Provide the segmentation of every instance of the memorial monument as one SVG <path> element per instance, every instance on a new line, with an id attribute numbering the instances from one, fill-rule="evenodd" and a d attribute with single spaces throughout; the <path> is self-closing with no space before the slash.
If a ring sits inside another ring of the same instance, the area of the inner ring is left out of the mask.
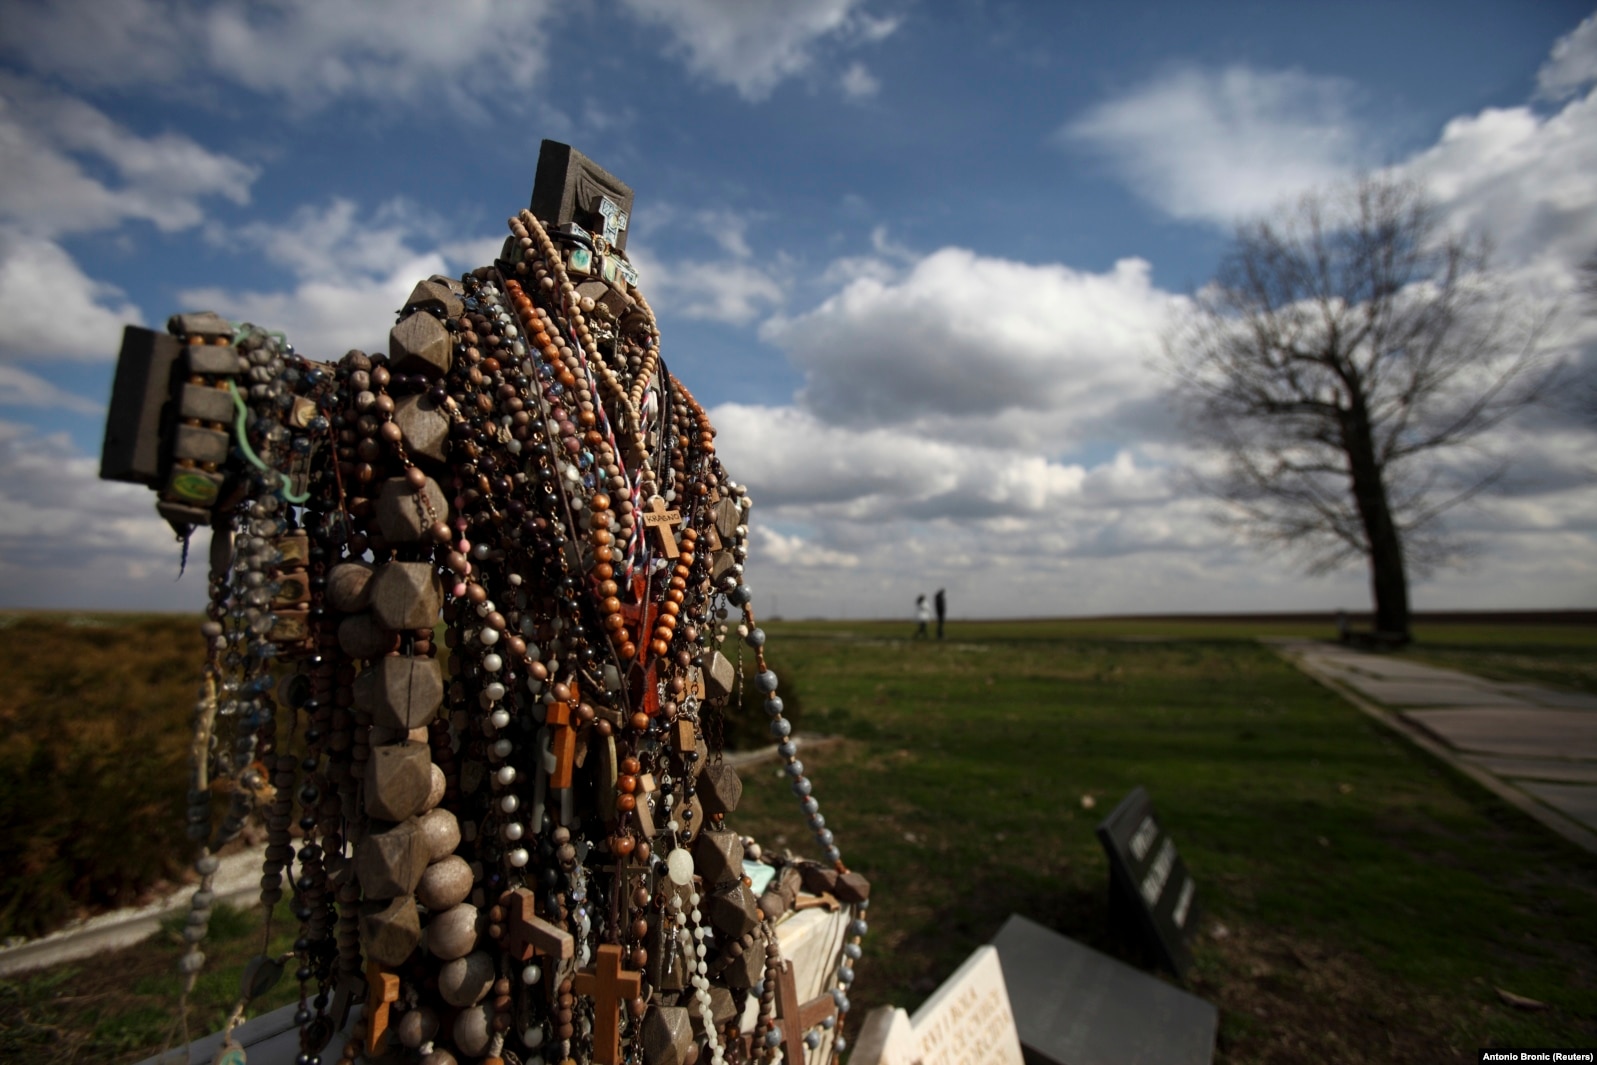
<path id="1" fill-rule="evenodd" d="M 299 927 L 291 958 L 258 957 L 246 977 L 246 998 L 283 977 L 298 982 L 296 1065 L 378 1060 L 443 1065 L 578 1062 L 686 1065 L 777 1059 L 821 1065 L 840 1052 L 870 884 L 845 864 L 799 756 L 744 578 L 750 498 L 717 458 L 714 426 L 688 389 L 667 370 L 656 321 L 625 254 L 632 190 L 568 146 L 543 141 L 531 207 L 514 216 L 500 258 L 461 277 L 421 280 L 398 313 L 386 353 L 350 352 L 327 364 L 299 354 L 281 334 L 207 313 L 177 314 L 165 334 L 129 327 L 117 371 L 101 476 L 149 485 L 179 535 L 210 528 L 209 601 L 201 632 L 208 654 L 195 711 L 188 832 L 200 849 L 182 967 L 190 983 L 201 970 L 217 851 L 260 815 L 269 833 L 259 897 L 268 910 L 286 896 Z M 772 855 L 733 828 L 742 783 L 721 757 L 721 714 L 748 686 L 758 697 L 822 862 Z M 266 1060 L 225 1034 L 215 1060 Z"/>

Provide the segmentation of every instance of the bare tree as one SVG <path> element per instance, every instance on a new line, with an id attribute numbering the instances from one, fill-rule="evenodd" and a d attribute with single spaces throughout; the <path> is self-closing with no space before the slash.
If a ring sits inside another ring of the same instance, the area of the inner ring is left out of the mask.
<path id="1" fill-rule="evenodd" d="M 1434 209 L 1418 185 L 1374 178 L 1331 192 L 1308 195 L 1293 210 L 1240 227 L 1212 282 L 1195 295 L 1190 314 L 1166 342 L 1189 426 L 1219 462 L 1199 482 L 1227 503 L 1230 517 L 1250 538 L 1297 552 L 1315 573 L 1364 557 L 1370 568 L 1377 631 L 1407 640 L 1409 629 L 1408 575 L 1450 559 L 1453 547 L 1436 521 L 1443 512 L 1483 490 L 1503 469 L 1478 448 L 1480 435 L 1535 398 L 1541 380 L 1543 313 L 1488 273 L 1485 241 L 1444 233 Z"/>

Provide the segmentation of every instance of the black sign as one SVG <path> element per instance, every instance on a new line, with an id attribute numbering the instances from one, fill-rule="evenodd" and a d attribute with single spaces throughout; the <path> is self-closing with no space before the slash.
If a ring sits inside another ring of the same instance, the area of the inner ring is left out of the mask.
<path id="1" fill-rule="evenodd" d="M 1110 897 L 1111 918 L 1119 931 L 1143 943 L 1157 961 L 1183 980 L 1192 962 L 1185 942 L 1190 930 L 1198 924 L 1194 884 L 1172 840 L 1156 818 L 1146 791 L 1139 785 L 1095 830 L 1108 856 L 1111 874 Z"/>

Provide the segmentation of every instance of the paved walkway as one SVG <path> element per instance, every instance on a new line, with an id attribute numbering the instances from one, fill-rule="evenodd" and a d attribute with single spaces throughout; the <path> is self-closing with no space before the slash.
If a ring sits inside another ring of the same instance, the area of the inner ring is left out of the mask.
<path id="1" fill-rule="evenodd" d="M 1464 673 L 1413 662 L 1387 654 L 1355 650 L 1335 644 L 1274 639 L 1270 643 L 1297 666 L 1390 727 L 1402 733 L 1586 850 L 1597 854 L 1597 696 L 1552 691 L 1535 685 L 1490 682 Z"/>

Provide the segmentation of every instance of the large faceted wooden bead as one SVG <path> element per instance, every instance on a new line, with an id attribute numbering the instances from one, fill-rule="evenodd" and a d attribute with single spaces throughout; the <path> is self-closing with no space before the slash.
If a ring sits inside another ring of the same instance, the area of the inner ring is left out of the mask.
<path id="1" fill-rule="evenodd" d="M 842 902 L 852 904 L 864 903 L 870 896 L 870 882 L 863 874 L 852 871 L 838 875 L 833 894 Z"/>
<path id="2" fill-rule="evenodd" d="M 717 985 L 711 987 L 709 992 L 711 1018 L 718 1030 L 723 1030 L 738 1012 L 730 991 L 724 987 Z M 701 1011 L 696 1004 L 691 1012 L 693 1026 L 696 1035 L 703 1035 L 704 1020 Z"/>
<path id="3" fill-rule="evenodd" d="M 483 919 L 477 907 L 467 903 L 461 903 L 432 917 L 427 927 L 427 945 L 430 952 L 437 957 L 446 961 L 465 956 L 475 948 L 482 929 Z"/>
<path id="4" fill-rule="evenodd" d="M 399 967 L 404 964 L 418 945 L 420 937 L 420 922 L 415 900 L 407 894 L 385 903 L 377 902 L 368 903 L 362 908 L 361 927 L 362 946 L 367 959 L 389 968 Z"/>
<path id="5" fill-rule="evenodd" d="M 423 562 L 390 562 L 378 567 L 371 586 L 372 613 L 384 627 L 395 630 L 432 629 L 437 623 L 442 603 L 442 585 L 431 564 Z"/>
<path id="6" fill-rule="evenodd" d="M 375 506 L 375 517 L 378 530 L 391 543 L 414 543 L 429 535 L 434 523 L 448 518 L 448 510 L 444 493 L 437 483 L 430 477 L 425 479 L 420 489 L 414 488 L 406 477 L 387 478 L 382 484 Z"/>
<path id="7" fill-rule="evenodd" d="M 384 831 L 369 833 L 355 848 L 355 870 L 363 895 L 369 899 L 385 899 L 411 895 L 429 864 L 425 841 L 415 821 L 404 821 Z"/>
<path id="8" fill-rule="evenodd" d="M 382 625 L 371 613 L 361 613 L 348 616 L 339 623 L 338 640 L 341 651 L 352 658 L 368 661 L 382 657 L 397 646 L 397 634 Z"/>
<path id="9" fill-rule="evenodd" d="M 339 563 L 328 570 L 325 597 L 326 606 L 336 611 L 348 614 L 358 613 L 366 610 L 370 602 L 369 587 L 374 570 L 370 563 L 358 560 Z"/>
<path id="10" fill-rule="evenodd" d="M 367 815 L 374 820 L 403 821 L 421 812 L 431 789 L 431 771 L 430 748 L 425 744 L 402 743 L 374 748 L 367 764 L 364 801 Z"/>
<path id="11" fill-rule="evenodd" d="M 698 794 L 701 800 L 704 812 L 708 816 L 725 815 L 736 811 L 743 789 L 741 779 L 733 766 L 723 763 L 712 763 L 704 768 L 697 784 Z"/>
<path id="12" fill-rule="evenodd" d="M 751 932 L 758 927 L 760 918 L 756 900 L 751 889 L 740 881 L 736 881 L 716 891 L 710 900 L 709 915 L 711 923 L 717 930 L 734 939 Z"/>
<path id="13" fill-rule="evenodd" d="M 741 875 L 743 848 L 741 837 L 728 829 L 701 832 L 693 847 L 694 866 L 706 885 L 714 885 Z"/>
<path id="14" fill-rule="evenodd" d="M 727 986 L 736 990 L 745 990 L 752 987 L 763 979 L 766 960 L 764 938 L 756 935 L 754 944 L 745 950 L 722 970 L 721 978 Z"/>
<path id="15" fill-rule="evenodd" d="M 835 892 L 837 886 L 838 874 L 834 868 L 813 862 L 805 862 L 800 865 L 803 889 L 816 895 Z"/>
<path id="16" fill-rule="evenodd" d="M 357 676 L 352 691 L 355 707 L 371 713 L 373 725 L 405 732 L 431 724 L 443 701 L 444 687 L 440 666 L 435 658 L 393 655 L 377 659 L 372 668 Z"/>
<path id="17" fill-rule="evenodd" d="M 416 895 L 419 902 L 431 912 L 443 912 L 466 900 L 473 888 L 473 877 L 470 866 L 464 859 L 456 855 L 450 855 L 439 860 L 426 868 L 416 889 Z"/>
<path id="18" fill-rule="evenodd" d="M 447 373 L 452 365 L 452 338 L 443 324 L 430 313 L 418 312 L 408 316 L 391 329 L 389 346 L 391 369 L 395 372 L 414 374 L 421 373 L 431 377 L 438 377 Z"/>
<path id="19" fill-rule="evenodd" d="M 687 1008 L 674 1006 L 652 1006 L 645 1017 L 642 1028 L 645 1065 L 685 1065 L 693 1041 L 692 1022 Z"/>
<path id="20" fill-rule="evenodd" d="M 713 651 L 701 659 L 701 669 L 707 692 L 711 698 L 720 699 L 731 695 L 734 689 L 736 675 L 734 666 L 720 651 Z"/>
<path id="21" fill-rule="evenodd" d="M 422 393 L 405 397 L 397 401 L 392 420 L 400 429 L 405 447 L 412 458 L 423 459 L 441 465 L 447 461 L 449 421 L 426 394 Z"/>
<path id="22" fill-rule="evenodd" d="M 429 279 L 417 283 L 406 301 L 406 308 L 439 313 L 445 318 L 454 318 L 460 316 L 464 309 L 463 301 L 450 287 L 438 280 Z"/>

